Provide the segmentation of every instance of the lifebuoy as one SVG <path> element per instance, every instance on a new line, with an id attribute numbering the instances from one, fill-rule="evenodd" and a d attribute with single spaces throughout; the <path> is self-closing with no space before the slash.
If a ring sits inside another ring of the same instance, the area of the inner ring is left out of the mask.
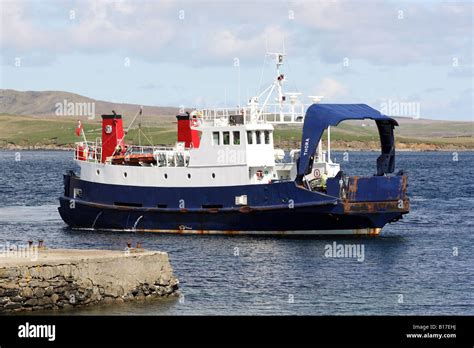
<path id="1" fill-rule="evenodd" d="M 313 173 L 315 178 L 320 178 L 321 174 L 319 169 L 315 169 Z"/>
<path id="2" fill-rule="evenodd" d="M 83 148 L 83 160 L 86 161 L 88 160 L 89 156 L 89 149 L 87 145 Z"/>
<path id="3" fill-rule="evenodd" d="M 87 145 L 85 145 L 82 143 L 78 145 L 76 149 L 76 159 L 83 161 L 86 161 L 88 158 L 88 150 Z"/>
<path id="4" fill-rule="evenodd" d="M 201 120 L 198 118 L 193 118 L 191 121 L 191 125 L 194 127 L 199 127 L 201 124 Z"/>

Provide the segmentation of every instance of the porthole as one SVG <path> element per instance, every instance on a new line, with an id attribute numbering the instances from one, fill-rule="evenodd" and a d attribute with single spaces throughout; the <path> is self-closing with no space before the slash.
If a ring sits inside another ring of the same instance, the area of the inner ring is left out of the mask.
<path id="1" fill-rule="evenodd" d="M 191 179 L 191 174 L 188 173 L 187 175 L 188 179 Z"/>
<path id="2" fill-rule="evenodd" d="M 164 177 L 166 180 L 168 177 L 168 176 L 165 172 Z"/>
<path id="3" fill-rule="evenodd" d="M 215 176 L 215 173 L 212 173 L 212 178 L 215 178 L 216 174 Z"/>
<path id="4" fill-rule="evenodd" d="M 96 171 L 96 175 L 100 175 L 100 171 L 98 168 Z"/>
<path id="5" fill-rule="evenodd" d="M 124 178 L 127 178 L 127 172 L 124 172 L 123 175 Z"/>

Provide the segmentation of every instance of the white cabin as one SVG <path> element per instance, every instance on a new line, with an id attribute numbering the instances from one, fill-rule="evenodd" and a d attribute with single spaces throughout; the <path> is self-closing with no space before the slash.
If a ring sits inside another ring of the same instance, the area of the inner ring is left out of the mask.
<path id="1" fill-rule="evenodd" d="M 103 138 L 91 143 L 86 141 L 79 143 L 76 152 L 76 160 L 81 169 L 81 180 L 118 185 L 167 187 L 187 187 L 230 186 L 256 184 L 266 184 L 277 181 L 295 180 L 297 171 L 296 165 L 300 150 L 296 149 L 283 150 L 274 148 L 274 125 L 285 124 L 303 124 L 307 106 L 298 99 L 300 93 L 282 93 L 282 87 L 285 77 L 280 71 L 284 55 L 271 53 L 277 60 L 277 75 L 273 83 L 259 95 L 250 99 L 247 106 L 234 108 L 196 110 L 187 116 L 190 134 L 198 135 L 198 146 L 190 146 L 186 135 L 186 142 L 178 141 L 174 147 L 167 148 L 152 146 L 130 146 L 125 150 L 118 146 L 122 152 L 112 149 L 110 156 L 102 157 L 104 136 L 123 134 L 122 129 L 116 130 L 103 126 Z M 306 181 L 310 182 L 325 177 L 333 177 L 340 171 L 339 164 L 333 163 L 330 157 L 330 139 L 328 139 L 327 152 L 323 150 L 321 141 L 314 156 L 312 172 L 306 176 Z M 151 161 L 142 161 L 129 165 L 129 159 L 146 153 Z M 117 156 L 125 159 L 122 164 L 113 163 Z M 269 103 L 274 92 L 277 91 L 276 103 Z M 312 103 L 319 102 L 322 97 L 312 97 Z M 266 92 L 264 103 L 260 106 L 259 101 Z M 123 137 L 115 141 L 119 144 L 123 144 Z"/>

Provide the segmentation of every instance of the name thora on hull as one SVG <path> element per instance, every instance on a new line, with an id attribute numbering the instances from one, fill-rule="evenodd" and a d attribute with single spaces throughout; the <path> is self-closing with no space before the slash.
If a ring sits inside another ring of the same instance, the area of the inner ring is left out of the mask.
<path id="1" fill-rule="evenodd" d="M 59 213 L 64 221 L 73 228 L 87 229 L 144 231 L 170 233 L 271 234 L 354 234 L 377 235 L 387 223 L 395 222 L 410 211 L 407 193 L 407 176 L 400 170 L 395 176 L 395 150 L 394 129 L 398 125 L 395 120 L 364 104 L 322 104 L 320 96 L 310 96 L 311 104 L 304 104 L 299 93 L 282 91 L 286 76 L 281 72 L 286 55 L 279 53 L 267 53 L 276 60 L 276 74 L 271 84 L 258 95 L 250 98 L 247 105 L 231 108 L 198 109 L 177 116 L 178 135 L 175 146 L 167 147 L 127 143 L 126 135 L 143 110 L 139 110 L 125 131 L 122 116 L 114 112 L 109 115 L 102 115 L 102 137 L 93 142 L 87 140 L 81 124 L 76 133 L 84 139 L 76 144 L 74 158 L 80 169 L 80 173 L 69 172 L 64 175 L 64 192 L 60 199 Z M 375 175 L 362 177 L 344 172 L 331 156 L 331 128 L 346 120 L 358 120 L 369 119 L 376 123 L 380 138 L 381 153 L 376 162 Z M 274 146 L 274 129 L 281 125 L 302 125 L 301 149 L 281 149 Z M 325 131 L 328 139 L 322 140 Z"/>

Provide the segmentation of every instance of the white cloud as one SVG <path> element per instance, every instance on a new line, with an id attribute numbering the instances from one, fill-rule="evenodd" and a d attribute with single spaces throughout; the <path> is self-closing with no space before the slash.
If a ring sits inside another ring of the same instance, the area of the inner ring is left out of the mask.
<path id="1" fill-rule="evenodd" d="M 338 99 L 336 98 L 345 96 L 348 92 L 348 87 L 334 79 L 329 77 L 324 77 L 314 90 L 315 95 L 323 95 L 325 100 Z"/>
<path id="2" fill-rule="evenodd" d="M 470 2 L 341 1 L 289 0 L 285 2 L 279 1 L 219 0 L 181 1 L 72 0 L 62 1 L 0 0 L 1 19 L 0 36 L 2 64 L 12 65 L 17 57 L 21 58 L 22 66 L 38 66 L 82 56 L 99 57 L 104 56 L 121 59 L 129 57 L 133 63 L 143 61 L 158 66 L 162 63 L 171 69 L 176 69 L 175 76 L 188 67 L 188 75 L 204 66 L 231 66 L 235 57 L 239 58 L 244 69 L 260 69 L 266 44 L 269 51 L 282 50 L 283 37 L 291 62 L 298 62 L 289 73 L 292 82 L 298 74 L 306 80 L 306 90 L 317 84 L 312 94 L 325 96 L 327 102 L 365 97 L 361 91 L 371 91 L 382 84 L 396 90 L 395 85 L 406 81 L 408 89 L 420 91 L 420 99 L 429 93 L 421 92 L 445 82 L 434 79 L 418 78 L 416 67 L 422 67 L 436 74 L 441 71 L 446 80 L 446 94 L 457 95 L 460 89 L 469 87 L 472 79 L 472 24 L 474 3 Z M 455 109 L 468 116 L 472 107 L 472 96 L 464 93 L 462 98 L 454 99 L 451 104 L 436 105 L 427 111 L 449 114 Z M 312 77 L 310 69 L 315 66 L 327 71 L 319 84 Z M 211 75 L 203 84 L 214 86 L 218 78 Z M 341 67 L 345 56 L 350 60 L 350 67 Z M 410 76 L 402 75 L 406 66 L 413 72 Z M 74 9 L 76 19 L 69 20 L 69 12 Z M 459 63 L 459 67 L 452 67 L 454 57 Z M 175 94 L 181 98 L 183 94 L 181 87 Z M 382 72 L 385 80 L 377 79 L 377 74 Z M 88 67 L 84 66 L 80 73 L 87 74 Z M 292 11 L 294 19 L 289 18 L 288 11 Z M 170 81 L 162 84 L 168 90 Z M 403 11 L 403 18 L 399 19 L 399 11 Z M 371 98 L 377 98 L 377 90 Z M 349 96 L 349 90 L 356 93 Z"/>
<path id="3" fill-rule="evenodd" d="M 283 36 L 289 51 L 296 55 L 317 55 L 325 62 L 336 63 L 347 57 L 352 60 L 362 59 L 375 64 L 401 65 L 424 62 L 439 64 L 450 64 L 453 56 L 472 61 L 472 36 L 468 34 L 472 28 L 472 3 L 425 3 L 354 1 L 292 1 L 288 3 L 265 1 L 252 3 L 244 1 L 201 1 L 197 2 L 151 1 L 96 1 L 46 2 L 34 3 L 30 1 L 1 1 L 2 13 L 1 40 L 3 55 L 38 52 L 46 54 L 97 53 L 107 52 L 123 54 L 152 61 L 180 61 L 190 65 L 228 63 L 233 56 L 252 58 L 254 62 L 260 62 L 267 38 L 270 49 L 280 48 Z M 70 9 L 76 10 L 76 20 L 67 20 Z M 293 11 L 295 18 L 291 21 L 288 16 L 288 10 Z M 404 19 L 399 19 L 400 10 Z"/>
<path id="4" fill-rule="evenodd" d="M 282 43 L 287 33 L 279 27 L 275 26 L 271 26 L 264 29 L 264 31 L 252 37 L 246 38 L 239 37 L 237 33 L 234 33 L 228 30 L 212 33 L 210 37 L 204 42 L 204 49 L 213 56 L 218 57 L 244 57 L 255 58 L 255 55 L 260 55 L 260 58 L 265 49 L 265 44 L 271 50 L 276 47 L 277 49 L 282 50 Z"/>
<path id="5" fill-rule="evenodd" d="M 427 3 L 356 1 L 340 1 L 317 3 L 303 1 L 295 4 L 295 12 L 305 27 L 305 31 L 312 34 L 302 36 L 302 41 L 308 44 L 311 42 L 324 61 L 332 63 L 340 62 L 344 57 L 366 60 L 371 63 L 386 65 L 399 65 L 419 63 L 441 64 L 450 65 L 452 54 L 472 61 L 472 35 L 468 35 L 472 28 L 472 14 L 474 4 L 470 2 L 458 3 Z"/>
<path id="6" fill-rule="evenodd" d="M 48 33 L 42 28 L 38 28 L 34 26 L 25 13 L 25 3 L 10 1 L 0 3 L 1 26 L 0 29 L 0 43 L 3 51 L 5 48 L 14 47 L 18 53 L 34 50 L 43 47 L 47 50 L 49 45 L 47 41 L 47 37 Z"/>

